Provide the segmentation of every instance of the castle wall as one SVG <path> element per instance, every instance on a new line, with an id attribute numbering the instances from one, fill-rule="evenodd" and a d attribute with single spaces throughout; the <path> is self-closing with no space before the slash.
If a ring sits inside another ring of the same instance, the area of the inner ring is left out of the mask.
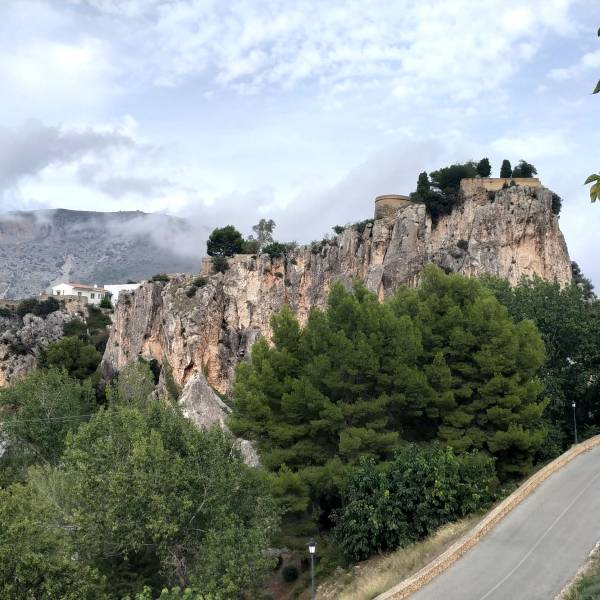
<path id="1" fill-rule="evenodd" d="M 472 193 L 476 190 L 482 187 L 488 191 L 499 191 L 506 185 L 510 185 L 512 180 L 517 186 L 541 187 L 541 181 L 537 178 L 466 178 L 461 180 L 460 185 L 462 191 L 466 193 Z"/>
<path id="2" fill-rule="evenodd" d="M 377 197 L 375 200 L 375 212 L 374 216 L 375 220 L 390 217 L 395 217 L 396 213 L 399 209 L 411 204 L 411 200 L 408 196 L 392 194 Z"/>

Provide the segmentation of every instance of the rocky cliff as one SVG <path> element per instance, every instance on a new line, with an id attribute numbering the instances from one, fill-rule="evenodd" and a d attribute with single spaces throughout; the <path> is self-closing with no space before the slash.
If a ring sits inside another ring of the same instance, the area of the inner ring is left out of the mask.
<path id="1" fill-rule="evenodd" d="M 551 207 L 552 193 L 546 189 L 515 186 L 492 193 L 481 188 L 471 190 L 451 214 L 442 218 L 434 228 L 423 204 L 410 203 L 391 216 L 359 227 L 348 227 L 333 240 L 298 248 L 284 257 L 272 259 L 265 255 L 255 257 L 242 254 L 230 259 L 230 269 L 223 274 L 212 274 L 194 294 L 191 275 L 177 275 L 167 283 L 147 283 L 118 303 L 110 337 L 103 361 L 104 373 L 109 376 L 139 356 L 156 359 L 169 367 L 177 384 L 183 387 L 196 373 L 204 373 L 210 385 L 220 392 L 228 392 L 235 367 L 248 353 L 254 341 L 260 336 L 270 337 L 270 317 L 285 304 L 289 304 L 301 321 L 305 321 L 311 308 L 324 306 L 332 282 L 339 280 L 349 283 L 357 277 L 382 299 L 403 284 L 417 286 L 424 264 L 436 263 L 446 270 L 473 276 L 491 274 L 506 278 L 514 284 L 523 276 L 536 276 L 566 284 L 571 280 L 570 262 L 566 245 Z"/>

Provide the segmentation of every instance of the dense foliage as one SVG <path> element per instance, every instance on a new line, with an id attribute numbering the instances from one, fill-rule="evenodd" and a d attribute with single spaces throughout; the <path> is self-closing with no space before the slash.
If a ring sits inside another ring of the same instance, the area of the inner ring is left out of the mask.
<path id="1" fill-rule="evenodd" d="M 477 174 L 482 177 L 486 178 L 490 177 L 491 173 L 491 166 L 490 162 L 488 158 L 483 158 L 478 162 L 477 167 Z"/>
<path id="2" fill-rule="evenodd" d="M 20 317 L 24 317 L 27 314 L 32 314 L 43 318 L 55 311 L 59 310 L 61 304 L 53 297 L 51 296 L 44 300 L 39 300 L 36 298 L 30 298 L 22 300 L 17 306 L 16 312 Z"/>
<path id="3" fill-rule="evenodd" d="M 49 368 L 53 367 L 66 369 L 69 375 L 74 378 L 82 381 L 93 375 L 98 367 L 102 358 L 102 354 L 92 345 L 75 336 L 66 336 L 51 345 L 40 355 L 39 366 L 43 368 Z"/>
<path id="4" fill-rule="evenodd" d="M 503 178 L 510 178 L 512 175 L 512 167 L 510 162 L 507 158 L 502 161 L 500 172 L 500 177 Z"/>
<path id="5" fill-rule="evenodd" d="M 165 585 L 201 590 L 205 598 L 238 598 L 242 591 L 254 592 L 274 560 L 265 552 L 276 524 L 275 511 L 261 472 L 245 466 L 230 437 L 217 429 L 208 432 L 196 429 L 177 409 L 145 395 L 153 389 L 150 367 L 139 362 L 124 371 L 109 395 L 109 407 L 96 412 L 87 423 L 60 417 L 68 410 L 71 417 L 90 410 L 74 392 L 88 389 L 85 399 L 92 401 L 89 388 L 56 371 L 39 371 L 2 393 L 13 400 L 6 405 L 17 414 L 38 417 L 29 419 L 5 417 L 6 430 L 37 446 L 45 458 L 41 466 L 30 470 L 25 484 L 12 484 L 0 492 L 0 591 L 3 598 L 121 598 L 127 594 L 146 599 L 158 596 Z M 160 597 L 200 598 L 200 593 L 171 591 Z M 50 390 L 44 378 L 52 377 L 56 388 Z"/>
<path id="6" fill-rule="evenodd" d="M 207 242 L 207 252 L 209 256 L 213 256 L 228 257 L 240 252 L 242 247 L 243 238 L 240 232 L 232 225 L 228 225 L 224 227 L 214 229 L 210 235 Z"/>
<path id="7" fill-rule="evenodd" d="M 546 393 L 550 401 L 545 417 L 551 427 L 553 446 L 547 445 L 546 450 L 555 454 L 565 448 L 573 439 L 572 411 L 571 404 L 575 401 L 581 430 L 588 430 L 590 434 L 600 430 L 600 311 L 600 303 L 594 300 L 591 285 L 583 276 L 578 267 L 574 266 L 575 284 L 561 289 L 559 284 L 538 279 L 524 280 L 512 289 L 506 281 L 487 278 L 486 284 L 506 307 L 514 320 L 529 319 L 535 323 L 540 332 L 546 346 L 546 359 L 541 373 Z"/>
<path id="8" fill-rule="evenodd" d="M 363 560 L 373 553 L 394 549 L 410 544 L 430 534 L 443 524 L 463 517 L 490 504 L 497 491 L 497 480 L 492 459 L 476 451 L 460 455 L 439 446 L 422 448 L 412 444 L 402 448 L 391 461 L 381 468 L 371 459 L 363 458 L 351 478 L 348 490 L 348 502 L 337 516 L 335 536 L 346 557 L 351 560 Z"/>
<path id="9" fill-rule="evenodd" d="M 537 174 L 537 170 L 533 164 L 529 163 L 524 160 L 520 160 L 518 164 L 514 168 L 512 173 L 512 177 L 519 178 L 530 178 Z"/>
<path id="10" fill-rule="evenodd" d="M 504 477 L 527 472 L 547 433 L 540 417 L 546 403 L 540 397 L 542 385 L 536 376 L 544 358 L 543 344 L 532 322 L 513 323 L 504 307 L 477 281 L 454 275 L 448 276 L 434 267 L 427 269 L 420 289 L 402 290 L 384 304 L 359 284 L 351 293 L 338 284 L 332 288 L 326 311 L 313 310 L 303 330 L 288 309 L 273 318 L 273 347 L 260 340 L 253 348 L 251 360 L 238 366 L 235 390 L 235 404 L 231 425 L 237 434 L 257 441 L 265 467 L 274 472 L 277 492 L 289 512 L 301 512 L 309 506 L 321 518 L 340 505 L 344 482 L 350 468 L 364 456 L 380 461 L 389 460 L 405 438 L 426 441 L 439 440 L 459 451 L 481 449 L 496 457 L 499 474 Z"/>

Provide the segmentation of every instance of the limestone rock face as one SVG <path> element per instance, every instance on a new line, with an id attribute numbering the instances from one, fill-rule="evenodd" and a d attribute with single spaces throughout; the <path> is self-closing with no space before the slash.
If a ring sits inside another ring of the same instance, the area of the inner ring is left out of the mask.
<path id="1" fill-rule="evenodd" d="M 58 310 L 43 318 L 30 314 L 25 315 L 22 320 L 18 317 L 0 317 L 0 387 L 5 387 L 15 379 L 25 375 L 35 368 L 40 352 L 63 336 L 63 324 L 73 319 L 72 314 L 66 310 Z"/>
<path id="2" fill-rule="evenodd" d="M 301 322 L 305 322 L 311 308 L 324 306 L 332 283 L 338 280 L 349 286 L 356 277 L 382 299 L 402 285 L 418 285 L 425 264 L 436 263 L 446 270 L 473 276 L 488 274 L 500 276 L 515 284 L 524 276 L 536 276 L 565 285 L 571 281 L 570 259 L 557 219 L 551 210 L 552 192 L 542 187 L 513 186 L 493 193 L 479 187 L 469 191 L 460 205 L 434 227 L 422 203 L 411 203 L 399 209 L 395 216 L 377 220 L 360 231 L 355 227 L 348 227 L 332 241 L 316 245 L 299 247 L 284 258 L 271 259 L 267 256 L 238 255 L 229 260 L 230 269 L 223 274 L 213 274 L 191 299 L 187 294 L 193 275 L 177 275 L 167 283 L 149 283 L 135 290 L 117 305 L 110 337 L 103 360 L 104 373 L 110 376 L 139 356 L 169 364 L 176 383 L 182 387 L 198 372 L 204 373 L 211 386 L 223 393 L 229 390 L 236 365 L 247 356 L 253 343 L 261 336 L 271 337 L 270 317 L 288 303 Z"/>
<path id="3" fill-rule="evenodd" d="M 230 411 L 229 407 L 223 402 L 210 386 L 201 372 L 197 372 L 189 378 L 178 401 L 183 413 L 196 426 L 203 429 L 218 425 L 223 431 L 230 432 L 225 423 L 225 419 Z M 251 443 L 247 440 L 237 439 L 238 447 L 246 464 L 250 466 L 259 466 L 258 454 Z"/>

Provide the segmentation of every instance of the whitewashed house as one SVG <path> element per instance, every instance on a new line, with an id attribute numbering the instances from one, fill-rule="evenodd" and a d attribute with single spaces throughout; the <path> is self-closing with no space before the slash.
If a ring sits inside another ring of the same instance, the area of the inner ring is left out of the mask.
<path id="1" fill-rule="evenodd" d="M 109 291 L 104 288 L 97 285 L 89 285 L 77 283 L 61 283 L 52 287 L 52 295 L 57 296 L 75 296 L 87 298 L 87 303 L 94 305 L 98 305 L 104 297 L 109 295 Z"/>

